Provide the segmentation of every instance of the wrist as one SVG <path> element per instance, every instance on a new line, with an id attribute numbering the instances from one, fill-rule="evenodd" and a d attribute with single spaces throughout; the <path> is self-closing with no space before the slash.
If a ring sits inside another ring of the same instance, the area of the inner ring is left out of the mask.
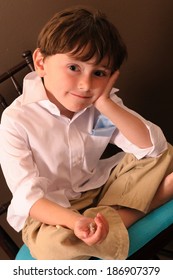
<path id="1" fill-rule="evenodd" d="M 106 115 L 106 113 L 109 109 L 110 108 L 112 103 L 115 103 L 109 98 L 99 98 L 101 99 L 97 101 L 95 105 L 95 106 L 102 114 Z"/>
<path id="2" fill-rule="evenodd" d="M 69 217 L 67 227 L 71 229 L 72 230 L 74 230 L 75 225 L 83 216 L 79 213 L 72 210 L 71 211 L 71 215 Z"/>

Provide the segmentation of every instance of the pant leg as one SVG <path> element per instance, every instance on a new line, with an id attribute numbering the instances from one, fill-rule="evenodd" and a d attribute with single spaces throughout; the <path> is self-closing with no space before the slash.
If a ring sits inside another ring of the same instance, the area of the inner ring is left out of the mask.
<path id="1" fill-rule="evenodd" d="M 130 208 L 134 208 L 146 213 L 157 190 L 163 178 L 173 171 L 173 147 L 170 145 L 168 145 L 168 150 L 166 151 L 160 156 L 156 158 L 145 158 L 138 160 L 131 154 L 126 154 L 122 160 L 113 171 L 104 188 L 100 196 L 100 201 L 97 205 L 118 205 Z"/>
<path id="2" fill-rule="evenodd" d="M 91 208 L 83 212 L 84 216 L 95 217 L 98 212 L 102 213 L 106 218 L 109 224 L 109 232 L 107 237 L 102 243 L 97 245 L 89 246 L 75 236 L 72 230 L 65 228 L 61 226 L 51 226 L 43 224 L 31 218 L 28 219 L 22 232 L 24 242 L 28 246 L 33 257 L 39 260 L 77 260 L 88 259 L 92 256 L 103 259 L 126 259 L 128 252 L 129 244 L 129 240 L 127 231 L 118 214 L 113 208 L 106 206 L 102 206 L 100 207 Z"/>

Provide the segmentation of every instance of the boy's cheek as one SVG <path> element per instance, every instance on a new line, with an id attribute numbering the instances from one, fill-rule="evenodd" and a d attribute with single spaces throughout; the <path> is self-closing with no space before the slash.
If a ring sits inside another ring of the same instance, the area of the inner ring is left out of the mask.
<path id="1" fill-rule="evenodd" d="M 102 94 L 103 93 L 98 93 L 100 94 L 95 95 L 93 99 L 93 104 Z"/>

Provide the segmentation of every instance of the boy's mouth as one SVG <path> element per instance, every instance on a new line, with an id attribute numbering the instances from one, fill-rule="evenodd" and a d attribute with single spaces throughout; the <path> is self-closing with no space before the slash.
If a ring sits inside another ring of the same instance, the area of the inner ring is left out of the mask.
<path id="1" fill-rule="evenodd" d="M 72 95 L 79 98 L 84 99 L 88 99 L 92 97 L 90 96 L 82 95 L 77 93 L 71 92 L 71 96 Z"/>

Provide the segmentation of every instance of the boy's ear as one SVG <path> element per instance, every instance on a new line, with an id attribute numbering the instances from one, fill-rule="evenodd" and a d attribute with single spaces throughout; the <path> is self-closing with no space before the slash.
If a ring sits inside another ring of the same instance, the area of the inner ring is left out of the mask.
<path id="1" fill-rule="evenodd" d="M 45 75 L 44 64 L 44 58 L 38 47 L 34 52 L 33 55 L 33 60 L 35 69 L 40 77 L 43 77 Z"/>

